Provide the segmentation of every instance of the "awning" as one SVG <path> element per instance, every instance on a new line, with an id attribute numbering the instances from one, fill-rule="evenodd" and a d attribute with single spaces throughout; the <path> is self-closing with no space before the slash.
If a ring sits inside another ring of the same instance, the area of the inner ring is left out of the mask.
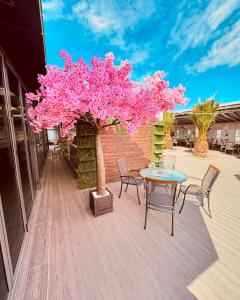
<path id="1" fill-rule="evenodd" d="M 29 90 L 34 90 L 38 87 L 37 74 L 41 74 L 45 73 L 45 60 L 44 39 L 42 29 L 42 22 L 40 2 L 39 0 L 33 0 L 29 1 L 21 0 L 13 1 L 7 0 L 9 1 L 0 1 L 0 46 L 27 88 Z"/>

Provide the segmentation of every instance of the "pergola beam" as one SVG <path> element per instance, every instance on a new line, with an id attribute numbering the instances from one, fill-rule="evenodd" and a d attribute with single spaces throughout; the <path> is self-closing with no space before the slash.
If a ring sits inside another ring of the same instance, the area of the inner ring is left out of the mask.
<path id="1" fill-rule="evenodd" d="M 240 123 L 240 105 L 238 102 L 236 105 L 231 107 L 232 106 L 221 107 L 219 108 L 217 113 L 216 120 L 217 123 L 224 122 L 235 122 L 239 121 Z M 187 111 L 183 112 L 177 113 L 176 114 L 177 123 L 180 125 L 188 124 L 192 124 L 191 120 L 189 120 L 188 115 L 192 113 L 191 111 Z"/>
<path id="2" fill-rule="evenodd" d="M 220 116 L 227 119 L 227 120 L 234 121 L 240 121 L 240 118 L 239 117 L 237 118 L 233 116 L 233 113 L 231 113 L 231 116 L 225 113 L 221 113 L 221 112 L 217 115 Z"/>

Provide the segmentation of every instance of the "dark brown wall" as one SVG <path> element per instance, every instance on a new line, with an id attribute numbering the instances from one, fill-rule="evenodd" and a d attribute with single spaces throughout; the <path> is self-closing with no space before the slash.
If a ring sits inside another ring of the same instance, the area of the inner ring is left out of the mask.
<path id="1" fill-rule="evenodd" d="M 119 181 L 119 175 L 116 163 L 117 159 L 124 158 L 126 159 L 130 169 L 140 169 L 147 165 L 148 165 L 149 159 L 151 159 L 152 143 L 152 127 L 150 126 L 141 127 L 133 134 L 118 134 L 119 127 L 115 126 L 116 127 L 110 127 L 105 129 L 102 134 L 102 140 L 104 155 L 106 171 L 106 178 L 108 183 L 110 182 Z"/>

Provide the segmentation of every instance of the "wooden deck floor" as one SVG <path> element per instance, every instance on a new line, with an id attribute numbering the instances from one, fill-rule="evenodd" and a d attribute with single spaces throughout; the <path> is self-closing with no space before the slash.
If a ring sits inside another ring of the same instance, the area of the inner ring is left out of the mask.
<path id="1" fill-rule="evenodd" d="M 87 191 L 79 191 L 76 181 L 66 163 L 59 159 L 47 159 L 42 180 L 42 188 L 38 194 L 31 220 L 30 230 L 25 241 L 11 299 L 15 300 L 48 299 L 52 300 L 83 299 L 118 299 L 122 300 L 129 299 L 181 299 L 213 299 L 236 300 L 240 298 L 240 159 L 212 151 L 209 159 L 196 159 L 185 149 L 181 148 L 176 151 L 178 169 L 190 175 L 203 175 L 209 163 L 212 162 L 221 168 L 222 172 L 212 195 L 212 207 L 213 219 L 209 219 L 197 203 L 187 202 L 181 215 L 176 212 L 175 237 L 170 237 L 170 215 L 150 211 L 147 230 L 143 231 L 144 211 L 143 189 L 141 191 L 142 205 L 138 205 L 134 187 L 130 187 L 128 192 L 123 194 L 122 199 L 114 198 L 114 212 L 94 218 L 89 208 Z M 120 183 L 109 184 L 110 189 L 117 195 Z"/>

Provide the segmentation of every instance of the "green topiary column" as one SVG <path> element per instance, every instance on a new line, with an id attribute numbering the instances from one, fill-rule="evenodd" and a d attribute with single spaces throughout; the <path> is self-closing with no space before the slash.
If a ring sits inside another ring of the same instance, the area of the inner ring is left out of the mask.
<path id="1" fill-rule="evenodd" d="M 84 189 L 96 186 L 96 161 L 95 138 L 95 127 L 88 123 L 83 121 L 79 121 L 76 125 L 76 136 L 73 143 L 77 146 L 77 152 L 76 156 L 77 164 L 77 169 L 76 171 L 79 183 L 80 189 Z"/>
<path id="2" fill-rule="evenodd" d="M 163 139 L 164 141 L 164 128 L 163 121 L 159 121 L 157 124 L 153 125 L 153 142 L 152 149 L 153 147 L 152 154 L 152 162 L 156 167 L 163 152 L 164 144 Z"/>

